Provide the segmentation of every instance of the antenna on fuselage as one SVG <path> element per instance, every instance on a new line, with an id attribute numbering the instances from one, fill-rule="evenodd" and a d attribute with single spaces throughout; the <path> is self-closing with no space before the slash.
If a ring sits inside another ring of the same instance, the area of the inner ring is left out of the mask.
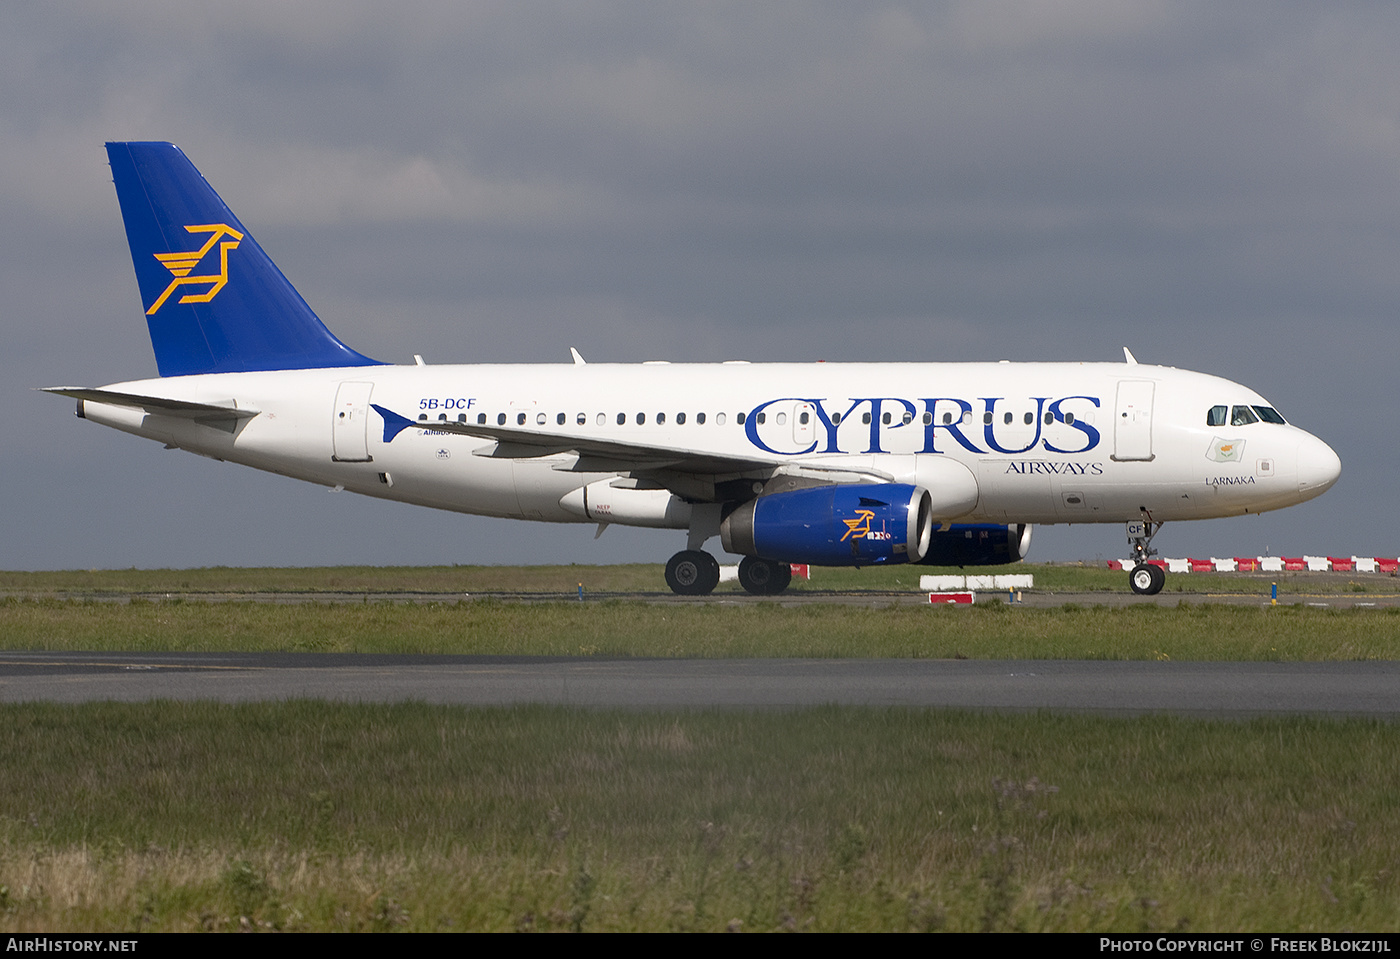
<path id="1" fill-rule="evenodd" d="M 574 365 L 586 365 L 586 362 L 577 349 L 571 346 L 570 351 Z"/>
<path id="2" fill-rule="evenodd" d="M 1138 365 L 1138 362 L 1129 349 L 1125 346 L 1123 350 L 1125 362 L 1130 365 Z"/>

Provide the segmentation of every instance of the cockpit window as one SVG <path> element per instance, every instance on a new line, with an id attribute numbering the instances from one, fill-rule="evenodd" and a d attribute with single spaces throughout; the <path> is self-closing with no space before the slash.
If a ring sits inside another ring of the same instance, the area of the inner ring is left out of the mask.
<path id="1" fill-rule="evenodd" d="M 1258 422 L 1259 418 L 1249 406 L 1233 406 L 1231 417 L 1231 426 L 1243 426 Z"/>
<path id="2" fill-rule="evenodd" d="M 1207 415 L 1207 425 L 1213 427 L 1217 427 L 1226 425 L 1227 407 L 1223 405 L 1217 405 L 1210 408 Z"/>
<path id="3" fill-rule="evenodd" d="M 1283 425 L 1285 422 L 1284 418 L 1273 408 L 1265 406 L 1252 406 L 1253 409 L 1264 422 Z"/>

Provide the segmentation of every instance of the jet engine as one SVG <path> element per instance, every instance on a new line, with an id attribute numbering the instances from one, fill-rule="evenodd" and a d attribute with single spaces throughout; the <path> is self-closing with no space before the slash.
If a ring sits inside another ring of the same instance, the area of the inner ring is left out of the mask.
<path id="1" fill-rule="evenodd" d="M 992 524 L 952 524 L 949 529 L 933 531 L 929 548 L 919 562 L 925 565 L 952 566 L 976 566 L 1009 564 L 1024 558 L 1028 553 L 1032 528 L 1029 524 L 998 525 Z"/>
<path id="2" fill-rule="evenodd" d="M 933 531 L 931 496 L 925 487 L 905 484 L 878 484 L 870 485 L 830 485 L 773 494 L 745 502 L 726 517 L 719 528 L 725 551 L 782 562 L 832 566 L 857 566 L 920 561 L 928 549 Z"/>

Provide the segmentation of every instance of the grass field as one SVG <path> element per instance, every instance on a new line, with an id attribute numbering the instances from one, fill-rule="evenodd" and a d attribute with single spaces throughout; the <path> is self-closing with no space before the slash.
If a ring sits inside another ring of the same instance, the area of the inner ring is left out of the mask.
<path id="1" fill-rule="evenodd" d="M 660 590 L 660 568 L 638 565 L 595 567 L 495 567 L 139 570 L 0 573 L 0 639 L 0 648 L 37 650 L 262 651 L 705 657 L 861 657 L 1248 660 L 1340 660 L 1400 658 L 1400 609 L 1327 610 L 1290 603 L 1289 587 L 1322 594 L 1365 590 L 1378 598 L 1396 589 L 1396 579 L 1292 574 L 1281 593 L 1284 605 L 1272 608 L 1205 604 L 1108 606 L 1075 604 L 1040 610 L 991 604 L 955 609 L 913 606 L 811 605 L 787 609 L 777 601 L 736 605 L 702 601 L 656 604 L 626 599 L 576 602 L 579 582 L 590 596 Z M 1038 589 L 1089 594 L 1106 589 L 1123 592 L 1122 573 L 1069 566 L 1014 566 L 1034 573 Z M 909 571 L 897 569 L 819 571 L 811 587 L 910 592 Z M 1267 592 L 1268 583 L 1257 578 L 1194 574 L 1171 578 L 1199 590 Z M 339 593 L 336 602 L 236 602 L 241 597 Z M 509 590 L 535 601 L 473 600 L 472 593 Z"/>
<path id="2" fill-rule="evenodd" d="M 1400 727 L 1381 722 L 1280 719 L 1245 722 L 842 708 L 777 711 L 592 711 L 547 707 L 472 709 L 419 705 L 357 706 L 312 702 L 239 704 L 0 705 L 0 930 L 885 930 L 1400 930 L 1395 819 Z M 17 649 L 382 651 L 621 656 L 919 656 L 1264 660 L 1400 659 L 1400 611 L 1241 605 L 982 607 L 604 602 L 551 599 L 549 593 L 657 591 L 655 567 L 125 571 L 0 575 L 0 648 Z M 1033 567 L 1038 583 L 1078 592 L 1122 588 L 1121 573 Z M 366 594 L 353 602 L 207 602 L 207 596 L 334 591 Z M 1393 591 L 1393 580 L 1331 578 L 1308 591 Z M 458 593 L 510 589 L 539 594 L 529 603 L 464 600 Z M 414 602 L 367 600 L 368 595 L 415 592 Z"/>
<path id="3" fill-rule="evenodd" d="M 1378 722 L 1268 719 L 1246 723 L 832 708 L 760 713 L 595 711 L 534 707 L 482 710 L 414 705 L 360 707 L 296 702 L 239 706 L 170 703 L 0 707 L 6 789 L 0 792 L 0 925 L 9 931 L 102 929 L 475 930 L 1331 930 L 1400 928 L 1394 821 L 1400 730 Z"/>
<path id="4" fill-rule="evenodd" d="M 81 570 L 38 572 L 0 571 L 0 595 L 48 595 L 73 592 L 90 594 L 295 593 L 342 591 L 354 593 L 437 593 L 512 592 L 574 595 L 581 584 L 587 593 L 666 592 L 661 565 L 633 564 L 601 566 L 525 566 L 250 568 L 208 568 L 181 570 Z M 813 580 L 794 579 L 792 590 L 915 591 L 920 575 L 942 573 L 999 573 L 1034 574 L 1037 590 L 1080 592 L 1126 592 L 1127 574 L 1079 564 L 1020 564 L 979 569 L 901 566 L 859 569 L 821 568 L 813 570 Z M 1365 593 L 1379 595 L 1400 595 L 1400 578 L 1376 574 L 1318 574 L 1288 572 L 1276 574 L 1176 574 L 1168 576 L 1165 593 L 1269 594 L 1270 584 L 1277 581 L 1283 594 Z M 743 592 L 735 582 L 721 585 L 716 594 Z"/>
<path id="5" fill-rule="evenodd" d="M 268 603 L 173 600 L 114 602 L 0 599 L 0 648 L 17 650 L 262 651 L 698 657 L 861 657 L 1235 660 L 1296 661 L 1400 658 L 1400 608 L 1343 610 L 1293 606 L 1175 605 L 1016 607 L 994 603 L 975 607 L 812 605 L 790 608 L 771 602 L 733 605 L 706 603 L 652 604 L 635 601 L 513 603 L 493 600 L 443 603 Z"/>

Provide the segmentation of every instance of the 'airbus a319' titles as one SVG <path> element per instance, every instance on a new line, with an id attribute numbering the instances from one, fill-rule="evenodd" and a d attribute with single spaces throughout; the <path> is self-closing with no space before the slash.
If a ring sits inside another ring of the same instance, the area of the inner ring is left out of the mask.
<path id="1" fill-rule="evenodd" d="M 359 354 L 333 336 L 183 153 L 169 142 L 123 142 L 106 144 L 160 377 L 93 388 L 51 388 L 78 401 L 78 416 L 181 449 L 371 496 L 459 512 L 546 522 L 631 525 L 686 531 L 686 547 L 668 561 L 665 580 L 676 593 L 700 595 L 715 589 L 721 571 L 705 545 L 717 537 L 726 551 L 742 555 L 738 577 L 749 593 L 772 594 L 787 588 L 791 564 L 858 566 L 886 564 L 985 565 L 1015 562 L 1026 554 L 1033 523 L 1125 523 L 1135 560 L 1131 588 L 1150 595 L 1164 585 L 1150 542 L 1163 522 L 1254 513 L 1302 503 L 1335 484 L 1341 462 L 1325 443 L 1286 421 L 1264 397 L 1217 376 L 1137 363 L 1127 350 L 1117 363 L 588 363 L 573 349 L 571 363 L 540 365 L 388 365 Z"/>

